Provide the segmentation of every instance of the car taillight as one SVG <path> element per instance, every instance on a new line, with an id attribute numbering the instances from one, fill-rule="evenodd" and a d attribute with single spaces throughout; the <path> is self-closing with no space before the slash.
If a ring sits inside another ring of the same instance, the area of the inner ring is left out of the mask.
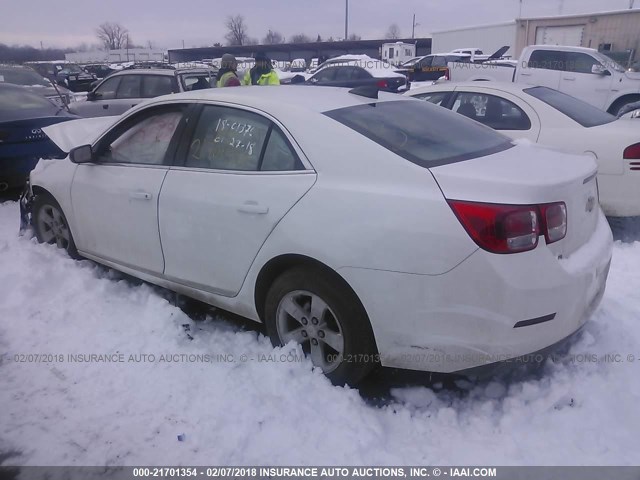
<path id="1" fill-rule="evenodd" d="M 544 234 L 547 243 L 553 243 L 565 237 L 567 229 L 566 207 L 563 202 L 539 205 L 506 205 L 450 200 L 449 204 L 467 232 L 478 246 L 490 252 L 502 254 L 523 252 L 536 248 L 540 234 Z"/>
<path id="2" fill-rule="evenodd" d="M 445 80 L 449 81 L 450 79 L 450 72 L 449 68 L 446 68 L 445 71 Z"/>
<path id="3" fill-rule="evenodd" d="M 640 143 L 628 146 L 624 151 L 623 156 L 624 159 L 635 160 L 640 160 Z M 640 170 L 640 162 L 630 162 L 630 168 L 632 171 L 636 171 Z"/>
<path id="4" fill-rule="evenodd" d="M 544 224 L 545 236 L 547 244 L 555 242 L 565 237 L 567 230 L 567 216 L 566 205 L 562 202 L 558 203 L 540 205 L 541 214 Z"/>
<path id="5" fill-rule="evenodd" d="M 378 81 L 376 85 L 380 88 L 387 88 L 388 86 L 388 84 L 386 80 L 382 79 Z"/>

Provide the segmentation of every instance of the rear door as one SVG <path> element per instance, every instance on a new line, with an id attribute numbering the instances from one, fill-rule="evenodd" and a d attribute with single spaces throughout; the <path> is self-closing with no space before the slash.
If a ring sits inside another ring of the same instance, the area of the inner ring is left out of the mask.
<path id="1" fill-rule="evenodd" d="M 166 264 L 164 274 L 169 279 L 197 289 L 229 296 L 235 295 L 240 289 L 254 259 L 265 240 L 281 219 L 312 186 L 316 176 L 284 129 L 262 114 L 243 109 L 211 105 L 206 105 L 189 121 L 190 127 L 183 137 L 176 158 L 176 165 L 170 169 L 162 187 L 159 202 L 159 227 Z"/>

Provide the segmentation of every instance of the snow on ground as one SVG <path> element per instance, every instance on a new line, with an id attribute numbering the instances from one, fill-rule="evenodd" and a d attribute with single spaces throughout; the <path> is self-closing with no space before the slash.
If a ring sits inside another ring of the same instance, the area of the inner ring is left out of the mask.
<path id="1" fill-rule="evenodd" d="M 273 349 L 265 337 L 218 317 L 196 323 L 167 301 L 161 290 L 135 282 L 89 261 L 74 262 L 57 249 L 17 236 L 18 208 L 16 201 L 0 205 L 0 354 L 4 354 L 0 369 L 0 452 L 22 452 L 5 463 L 19 465 L 316 464 L 351 465 L 358 464 L 637 465 L 640 391 L 640 295 L 640 243 L 616 244 L 607 290 L 603 302 L 569 353 L 579 355 L 621 354 L 622 362 L 580 362 L 568 355 L 555 364 L 549 360 L 542 372 L 468 384 L 459 382 L 460 389 L 418 386 L 394 389 L 381 405 L 364 400 L 356 390 L 334 387 L 306 361 L 279 361 L 280 355 L 300 352 L 290 348 Z M 123 363 L 69 362 L 69 354 L 122 354 Z M 60 355 L 64 361 L 28 362 L 30 353 Z M 233 355 L 237 361 L 206 363 L 197 359 L 205 355 Z M 175 362 L 160 362 L 160 355 L 178 355 Z M 276 362 L 257 361 L 272 355 Z M 242 354 L 253 360 L 240 361 Z"/>

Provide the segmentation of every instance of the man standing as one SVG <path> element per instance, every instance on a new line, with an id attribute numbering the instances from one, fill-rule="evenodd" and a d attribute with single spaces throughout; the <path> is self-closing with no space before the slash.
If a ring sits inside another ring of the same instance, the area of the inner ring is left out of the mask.
<path id="1" fill-rule="evenodd" d="M 257 53 L 255 56 L 255 66 L 248 71 L 246 73 L 244 77 L 244 85 L 280 85 L 279 77 L 272 67 L 271 61 L 265 53 Z"/>
<path id="2" fill-rule="evenodd" d="M 221 60 L 221 67 L 217 74 L 217 81 L 216 85 L 218 88 L 227 87 L 240 86 L 241 83 L 237 75 L 237 59 L 231 54 L 224 54 Z"/>

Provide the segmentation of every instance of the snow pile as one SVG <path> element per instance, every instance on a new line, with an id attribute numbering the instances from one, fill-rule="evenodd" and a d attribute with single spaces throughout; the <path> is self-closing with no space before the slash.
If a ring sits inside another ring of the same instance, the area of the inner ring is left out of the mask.
<path id="1" fill-rule="evenodd" d="M 382 407 L 372 406 L 353 389 L 333 387 L 307 360 L 295 361 L 296 348 L 273 349 L 265 337 L 219 318 L 195 323 L 165 299 L 161 290 L 123 278 L 120 274 L 87 261 L 74 262 L 55 248 L 17 237 L 18 206 L 12 202 L 0 205 L 0 352 L 0 452 L 19 451 L 21 456 L 8 459 L 7 464 L 52 465 L 115 465 L 316 464 L 321 465 L 388 464 L 637 464 L 638 404 L 640 400 L 640 362 L 626 361 L 629 354 L 640 356 L 640 295 L 640 244 L 616 244 L 608 288 L 602 304 L 582 335 L 562 362 L 549 362 L 542 374 L 475 384 L 459 383 L 461 390 L 417 387 L 395 389 Z M 600 355 L 621 353 L 623 362 L 577 362 L 577 355 Z"/>

